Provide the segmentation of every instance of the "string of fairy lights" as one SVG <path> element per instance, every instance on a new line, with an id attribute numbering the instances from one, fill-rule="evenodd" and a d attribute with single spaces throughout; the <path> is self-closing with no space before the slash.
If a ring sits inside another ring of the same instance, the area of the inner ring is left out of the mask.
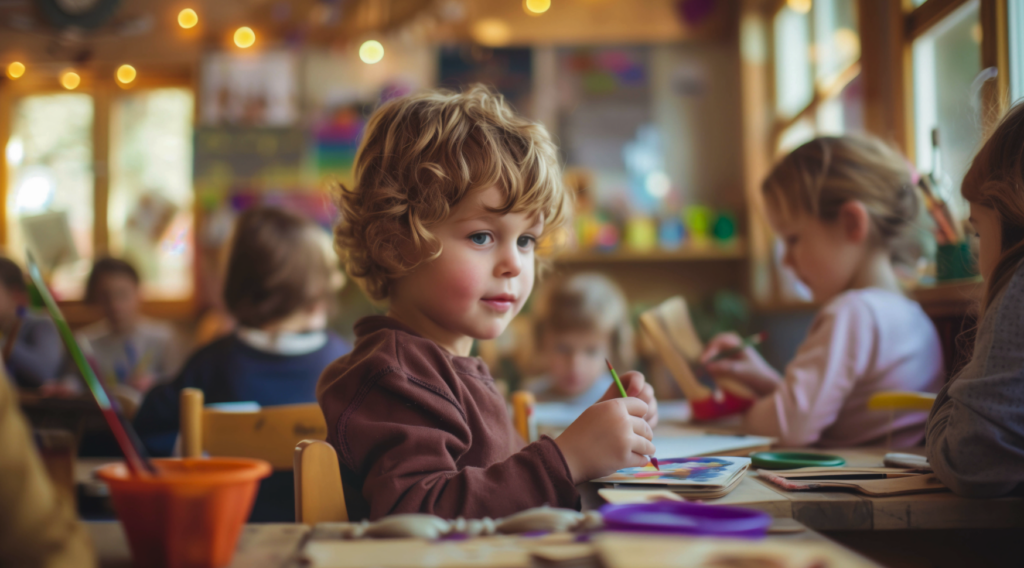
<path id="1" fill-rule="evenodd" d="M 384 45 L 376 39 L 367 39 L 359 45 L 358 54 L 361 61 L 370 65 L 380 62 L 385 56 Z M 233 31 L 232 41 L 240 49 L 252 48 L 257 42 L 257 33 L 250 26 L 241 26 Z M 487 36 L 479 39 L 487 39 L 491 36 L 504 34 L 507 25 L 500 21 L 483 20 L 474 28 L 474 36 Z M 127 88 L 137 79 L 138 75 L 136 68 L 126 63 L 118 66 L 114 74 L 114 79 L 119 86 Z M 59 84 L 67 90 L 76 90 L 82 82 L 82 77 L 76 69 L 68 68 L 61 71 L 58 76 Z M 177 15 L 177 23 L 183 29 L 187 30 L 196 27 L 200 21 L 199 13 L 194 8 L 183 8 Z M 526 13 L 533 16 L 538 16 L 550 10 L 552 0 L 523 0 L 523 8 Z M 23 61 L 14 60 L 6 65 L 6 76 L 12 80 L 20 79 L 29 72 L 28 65 Z M 484 29 L 489 25 L 505 27 L 495 30 Z M 490 40 L 483 43 L 492 43 Z"/>

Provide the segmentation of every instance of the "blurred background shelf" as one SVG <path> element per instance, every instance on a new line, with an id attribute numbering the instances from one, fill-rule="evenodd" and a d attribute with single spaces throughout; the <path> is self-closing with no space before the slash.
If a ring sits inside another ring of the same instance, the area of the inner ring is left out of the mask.
<path id="1" fill-rule="evenodd" d="M 747 258 L 747 251 L 743 241 L 738 239 L 727 245 L 714 244 L 698 247 L 685 247 L 675 250 L 656 250 L 641 252 L 626 250 L 619 250 L 611 252 L 589 251 L 575 251 L 559 255 L 554 258 L 555 264 L 614 263 L 633 263 L 732 260 L 741 260 Z"/>

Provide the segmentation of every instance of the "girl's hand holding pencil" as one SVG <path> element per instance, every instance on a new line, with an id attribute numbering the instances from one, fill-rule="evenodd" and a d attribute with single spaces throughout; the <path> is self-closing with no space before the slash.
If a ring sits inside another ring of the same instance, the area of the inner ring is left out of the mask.
<path id="1" fill-rule="evenodd" d="M 733 378 L 747 386 L 759 396 L 767 396 L 776 390 L 783 380 L 779 373 L 767 363 L 752 346 L 759 342 L 757 338 L 760 334 L 745 339 L 734 333 L 724 333 L 716 336 L 709 341 L 700 359 L 701 364 L 713 376 L 727 376 Z"/>

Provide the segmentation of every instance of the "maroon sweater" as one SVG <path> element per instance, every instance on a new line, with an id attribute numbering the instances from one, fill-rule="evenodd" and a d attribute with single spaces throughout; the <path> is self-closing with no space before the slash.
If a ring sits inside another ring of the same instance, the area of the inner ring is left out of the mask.
<path id="1" fill-rule="evenodd" d="M 357 322 L 355 349 L 323 370 L 316 393 L 328 425 L 328 441 L 337 449 L 348 511 L 352 520 L 375 519 L 391 514 L 418 512 L 449 518 L 501 517 L 539 505 L 579 508 L 579 498 L 567 465 L 555 442 L 547 437 L 525 447 L 512 428 L 505 403 L 484 363 L 477 358 L 455 356 L 391 318 L 373 315 Z"/>

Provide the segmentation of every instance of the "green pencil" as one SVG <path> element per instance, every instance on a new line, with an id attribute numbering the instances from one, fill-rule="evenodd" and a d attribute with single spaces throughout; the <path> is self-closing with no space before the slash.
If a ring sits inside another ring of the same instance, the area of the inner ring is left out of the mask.
<path id="1" fill-rule="evenodd" d="M 620 391 L 622 398 L 629 398 L 620 379 L 617 373 L 608 359 L 606 359 L 606 363 L 615 383 Z M 655 469 L 660 471 L 658 460 L 653 456 L 649 456 L 648 458 Z"/>
<path id="2" fill-rule="evenodd" d="M 619 389 L 620 393 L 623 398 L 627 398 L 628 396 L 618 375 L 608 359 L 606 359 L 606 363 L 615 383 Z"/>

